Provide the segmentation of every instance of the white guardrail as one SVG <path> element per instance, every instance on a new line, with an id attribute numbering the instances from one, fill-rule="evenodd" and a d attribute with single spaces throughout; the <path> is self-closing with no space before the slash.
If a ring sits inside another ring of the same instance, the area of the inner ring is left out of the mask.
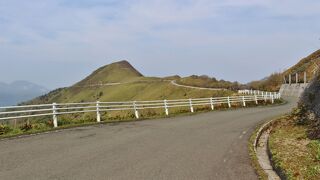
<path id="1" fill-rule="evenodd" d="M 81 113 L 94 112 L 97 114 L 96 122 L 101 122 L 101 117 L 100 113 L 110 111 L 125 111 L 123 110 L 133 111 L 137 120 L 139 117 L 139 110 L 146 109 L 164 109 L 166 115 L 169 116 L 169 108 L 182 107 L 189 107 L 193 114 L 195 106 L 201 106 L 206 105 L 210 106 L 213 111 L 216 105 L 227 104 L 230 109 L 233 103 L 241 103 L 245 107 L 247 102 L 254 102 L 257 104 L 261 101 L 269 101 L 273 104 L 275 99 L 280 99 L 281 95 L 278 93 L 271 93 L 263 92 L 263 94 L 256 94 L 249 90 L 240 90 L 239 93 L 242 94 L 246 94 L 243 96 L 239 96 L 219 97 L 188 99 L 166 100 L 140 101 L 114 102 L 101 102 L 69 103 L 54 103 L 50 104 L 30 105 L 0 107 L 0 121 L 18 119 L 23 118 L 27 118 L 48 116 L 52 116 L 53 124 L 54 127 L 58 127 L 58 115 Z"/>

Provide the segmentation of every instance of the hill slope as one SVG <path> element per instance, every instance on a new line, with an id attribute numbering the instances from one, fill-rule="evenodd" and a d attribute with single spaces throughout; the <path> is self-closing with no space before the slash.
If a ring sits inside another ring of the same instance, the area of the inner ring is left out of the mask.
<path id="1" fill-rule="evenodd" d="M 304 78 L 303 75 L 304 72 L 307 72 L 307 79 L 309 82 L 312 78 L 313 80 L 315 70 L 320 70 L 320 50 L 315 51 L 315 52 L 299 61 L 298 63 L 290 68 L 284 72 L 280 73 L 274 73 L 267 77 L 261 80 L 255 81 L 248 83 L 248 86 L 253 89 L 256 89 L 270 91 L 277 91 L 279 90 L 281 85 L 284 81 L 283 77 L 286 76 L 286 80 L 288 83 L 288 75 L 290 74 L 294 75 L 295 73 L 299 73 L 299 82 L 301 82 L 302 83 Z M 295 77 L 292 77 L 292 81 L 295 82 Z"/>
<path id="2" fill-rule="evenodd" d="M 290 68 L 282 74 L 284 75 L 307 72 L 307 75 L 308 79 L 311 79 L 314 75 L 315 70 L 319 70 L 320 64 L 320 49 L 316 51 L 315 52 L 299 61 L 297 64 Z"/>
<path id="3" fill-rule="evenodd" d="M 205 75 L 200 76 L 194 75 L 191 76 L 182 78 L 181 78 L 176 81 L 179 84 L 183 85 L 199 87 L 210 88 L 221 88 L 233 90 L 238 90 L 240 87 L 242 85 L 237 82 L 231 82 L 223 80 L 217 80 L 216 78 L 212 78 Z"/>
<path id="4" fill-rule="evenodd" d="M 169 99 L 192 98 L 223 96 L 232 95 L 233 91 L 216 91 L 193 89 L 178 87 L 171 84 L 168 78 L 145 77 L 126 61 L 120 61 L 100 68 L 92 73 L 91 75 L 71 87 L 58 89 L 26 103 L 31 104 L 48 103 L 57 102 L 57 103 L 64 102 L 91 102 L 99 100 L 100 101 L 119 101 L 142 100 L 158 100 Z"/>
<path id="5" fill-rule="evenodd" d="M 75 86 L 86 86 L 94 84 L 118 83 L 120 82 L 127 81 L 141 77 L 143 77 L 143 75 L 134 68 L 128 61 L 124 60 L 104 66 L 100 68 L 95 71 L 90 75 L 83 80 L 77 83 Z"/>

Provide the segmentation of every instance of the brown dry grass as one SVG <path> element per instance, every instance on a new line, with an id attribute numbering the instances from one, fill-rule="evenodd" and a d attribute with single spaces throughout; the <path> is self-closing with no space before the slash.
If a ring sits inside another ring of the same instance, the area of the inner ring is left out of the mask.
<path id="1" fill-rule="evenodd" d="M 271 152 L 273 161 L 276 167 L 281 169 L 285 175 L 289 179 L 305 179 L 316 180 L 320 179 L 320 140 L 312 140 L 308 139 L 307 134 L 307 126 L 296 125 L 296 122 L 290 117 L 286 117 L 277 121 L 271 133 L 269 141 L 269 145 Z"/>

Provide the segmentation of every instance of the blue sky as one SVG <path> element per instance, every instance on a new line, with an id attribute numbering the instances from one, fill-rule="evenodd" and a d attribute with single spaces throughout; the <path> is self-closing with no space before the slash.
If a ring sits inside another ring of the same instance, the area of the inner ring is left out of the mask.
<path id="1" fill-rule="evenodd" d="M 316 0 L 168 0 L 30 0 L 26 1 L 18 0 L 0 0 L 0 81 L 9 82 L 16 80 L 28 80 L 52 88 L 70 85 L 80 80 L 97 68 L 101 66 L 118 60 L 127 59 L 139 70 L 144 74 L 150 76 L 164 76 L 176 74 L 183 76 L 195 74 L 205 74 L 228 80 L 244 82 L 262 78 L 273 72 L 283 70 L 296 63 L 299 59 L 320 48 L 320 1 Z"/>

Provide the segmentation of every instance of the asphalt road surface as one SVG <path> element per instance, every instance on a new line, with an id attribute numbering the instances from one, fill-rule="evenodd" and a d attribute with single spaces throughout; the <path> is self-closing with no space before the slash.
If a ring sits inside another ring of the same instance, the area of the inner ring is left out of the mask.
<path id="1" fill-rule="evenodd" d="M 295 105 L 294 100 L 286 105 L 271 107 L 246 108 L 235 110 L 204 113 L 186 117 L 179 117 L 126 123 L 112 124 L 78 128 L 21 138 L 0 140 L 0 180 L 7 180 L 16 179 L 27 180 L 63 179 L 74 180 L 97 180 L 101 179 L 112 180 L 158 180 L 198 180 L 215 179 L 219 180 L 228 179 L 243 180 L 258 179 L 251 165 L 247 146 L 250 135 L 258 124 L 287 112 Z"/>

